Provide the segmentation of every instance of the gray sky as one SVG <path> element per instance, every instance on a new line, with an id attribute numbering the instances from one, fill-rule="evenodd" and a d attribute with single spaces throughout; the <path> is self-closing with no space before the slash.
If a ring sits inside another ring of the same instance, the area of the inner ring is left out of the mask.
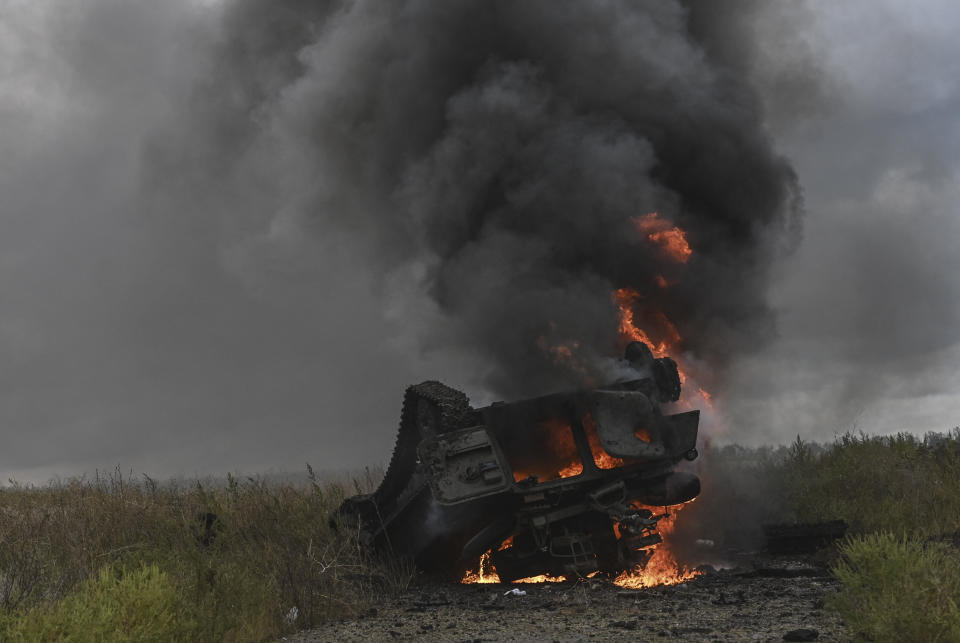
<path id="1" fill-rule="evenodd" d="M 259 57 L 256 30 L 245 39 L 253 61 L 223 71 L 223 2 L 104 0 L 0 0 L 0 432 L 0 476 L 37 481 L 117 466 L 156 476 L 299 469 L 305 461 L 322 470 L 382 463 L 390 454 L 404 386 L 425 379 L 442 379 L 486 403 L 487 359 L 475 349 L 417 331 L 444 327 L 444 312 L 418 287 L 418 261 L 395 262 L 385 276 L 381 254 L 395 231 L 351 220 L 318 220 L 307 235 L 298 214 L 316 182 L 336 181 L 340 167 L 319 175 L 299 176 L 306 150 L 284 130 L 254 141 L 237 140 L 224 116 L 244 86 L 240 74 L 284 78 L 273 59 Z M 796 436 L 823 440 L 850 428 L 870 432 L 946 430 L 960 424 L 960 243 L 958 117 L 960 110 L 960 8 L 947 0 L 842 2 L 776 3 L 753 22 L 757 51 L 751 72 L 766 105 L 775 146 L 792 161 L 804 191 L 806 214 L 801 244 L 775 263 L 768 299 L 778 314 L 776 339 L 735 361 L 716 394 L 718 414 L 708 429 L 725 441 L 780 442 Z M 230 139 L 244 165 L 225 174 L 194 140 Z M 340 79 L 354 43 L 335 41 L 322 61 L 328 79 Z M 303 3 L 304 11 L 324 12 L 325 3 Z M 196 112 L 198 95 L 209 104 L 209 113 Z"/>
<path id="2" fill-rule="evenodd" d="M 781 262 L 770 296 L 780 313 L 780 338 L 764 351 L 741 362 L 729 382 L 729 438 L 764 442 L 772 433 L 826 438 L 846 430 L 877 432 L 947 430 L 960 424 L 960 210 L 960 151 L 960 58 L 955 33 L 960 21 L 960 9 L 954 3 L 934 1 L 911 4 L 889 1 L 877 2 L 812 3 L 817 22 L 804 35 L 830 81 L 830 96 L 819 112 L 779 126 L 780 145 L 795 164 L 805 191 L 807 214 L 803 241 L 797 253 Z"/>

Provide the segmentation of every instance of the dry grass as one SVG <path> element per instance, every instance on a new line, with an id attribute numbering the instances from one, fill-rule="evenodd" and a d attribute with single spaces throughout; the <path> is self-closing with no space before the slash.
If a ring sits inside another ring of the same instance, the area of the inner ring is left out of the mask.
<path id="1" fill-rule="evenodd" d="M 361 613 L 382 597 L 406 590 L 417 573 L 408 561 L 376 560 L 360 548 L 356 535 L 337 525 L 335 511 L 345 496 L 372 490 L 379 476 L 370 473 L 337 482 L 320 481 L 310 472 L 304 483 L 229 478 L 221 483 L 159 483 L 115 473 L 33 487 L 13 485 L 0 490 L 0 630 L 21 641 L 78 627 L 90 632 L 117 632 L 120 638 L 146 637 L 152 640 L 271 640 L 289 632 Z M 834 605 L 853 614 L 885 598 L 885 587 L 901 587 L 893 599 L 924 606 L 931 589 L 922 576 L 956 554 L 918 545 L 921 540 L 960 531 L 960 429 L 951 434 L 920 439 L 905 435 L 882 438 L 847 435 L 828 446 L 801 442 L 774 450 L 728 449 L 706 452 L 701 462 L 705 493 L 685 512 L 702 525 L 722 519 L 735 524 L 846 518 L 856 534 L 893 533 L 884 540 L 851 541 L 847 548 L 849 566 L 837 569 L 847 592 Z M 890 621 L 889 628 L 939 628 L 940 612 L 908 610 L 919 622 Z M 959 587 L 954 565 L 935 585 Z"/>
<path id="2" fill-rule="evenodd" d="M 135 479 L 117 472 L 89 480 L 71 480 L 37 488 L 14 485 L 0 490 L 0 616 L 8 625 L 37 618 L 65 601 L 82 601 L 76 594 L 96 590 L 90 583 L 108 570 L 140 569 L 152 565 L 171 586 L 192 640 L 264 640 L 331 619 L 351 616 L 367 608 L 370 600 L 409 584 L 410 569 L 398 563 L 375 561 L 358 547 L 357 538 L 337 525 L 334 513 L 345 495 L 367 490 L 376 480 L 369 474 L 351 481 L 347 490 L 342 483 L 320 482 L 311 474 L 307 484 L 270 483 L 258 478 L 228 479 L 224 485 L 158 484 L 149 478 Z"/>

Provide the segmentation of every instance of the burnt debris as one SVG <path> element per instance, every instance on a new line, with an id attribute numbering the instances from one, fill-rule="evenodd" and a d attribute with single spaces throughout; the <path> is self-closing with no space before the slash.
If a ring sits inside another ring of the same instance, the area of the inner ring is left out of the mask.
<path id="1" fill-rule="evenodd" d="M 847 523 L 843 520 L 834 520 L 817 523 L 801 523 L 795 524 L 789 523 L 764 525 L 763 529 L 765 538 L 766 550 L 775 555 L 812 553 L 832 544 L 845 536 L 848 529 Z"/>
<path id="2" fill-rule="evenodd" d="M 663 507 L 684 503 L 698 496 L 701 481 L 693 474 L 673 470 L 680 460 L 697 458 L 698 410 L 664 416 L 659 404 L 678 398 L 680 382 L 675 363 L 668 358 L 654 358 L 647 347 L 637 342 L 627 347 L 627 357 L 638 377 L 596 388 L 474 408 L 463 393 L 433 380 L 406 389 L 396 446 L 383 481 L 375 493 L 347 498 L 340 510 L 346 522 L 359 530 L 364 543 L 380 551 L 412 557 L 424 571 L 459 576 L 487 552 L 503 582 L 540 575 L 581 576 L 596 572 L 615 574 L 645 563 L 661 539 L 656 526 L 666 514 Z"/>

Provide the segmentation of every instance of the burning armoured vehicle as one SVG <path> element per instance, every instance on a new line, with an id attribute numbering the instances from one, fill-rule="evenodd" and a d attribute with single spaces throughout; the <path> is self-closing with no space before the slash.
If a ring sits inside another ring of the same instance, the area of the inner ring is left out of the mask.
<path id="1" fill-rule="evenodd" d="M 374 493 L 347 498 L 340 509 L 345 520 L 359 530 L 363 542 L 379 550 L 412 557 L 423 571 L 460 575 L 487 552 L 503 583 L 539 575 L 576 577 L 598 572 L 614 575 L 644 565 L 661 539 L 657 526 L 664 513 L 652 509 L 685 503 L 698 495 L 701 485 L 696 475 L 673 470 L 682 459 L 695 460 L 699 410 L 663 416 L 659 404 L 679 399 L 680 383 L 676 363 L 668 357 L 656 359 L 645 343 L 633 341 L 625 352 L 635 378 L 592 389 L 472 409 L 463 393 L 432 380 L 407 389 L 395 449 L 383 481 Z"/>

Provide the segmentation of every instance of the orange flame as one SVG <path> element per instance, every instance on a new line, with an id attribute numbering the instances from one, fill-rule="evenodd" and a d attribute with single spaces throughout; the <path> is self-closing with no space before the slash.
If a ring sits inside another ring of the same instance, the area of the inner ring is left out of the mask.
<path id="1" fill-rule="evenodd" d="M 672 356 L 678 363 L 678 373 L 681 384 L 686 384 L 688 380 L 680 350 L 683 340 L 678 330 L 662 311 L 655 311 L 644 316 L 653 326 L 655 336 L 659 338 L 660 342 L 655 342 L 645 330 L 639 327 L 635 319 L 638 306 L 643 300 L 643 296 L 636 290 L 629 288 L 620 288 L 613 291 L 612 298 L 618 309 L 619 322 L 618 326 L 620 345 L 624 346 L 633 341 L 642 341 L 648 345 L 655 357 Z M 704 405 L 710 409 L 714 408 L 712 395 L 701 386 L 697 386 L 697 392 Z"/>
<path id="2" fill-rule="evenodd" d="M 702 387 L 698 387 L 698 392 L 704 402 L 708 408 L 712 409 L 714 408 L 712 399 L 712 395 Z"/>
<path id="3" fill-rule="evenodd" d="M 632 222 L 639 235 L 645 235 L 648 240 L 662 248 L 671 259 L 679 263 L 686 263 L 692 254 L 692 250 L 686 238 L 686 232 L 680 228 L 659 217 L 658 213 L 652 212 L 642 216 L 631 217 Z"/>
<path id="4" fill-rule="evenodd" d="M 555 577 L 547 575 L 540 575 L 521 579 L 513 581 L 514 584 L 524 584 L 547 583 L 558 583 L 563 582 L 567 579 L 564 577 Z"/>
<path id="5" fill-rule="evenodd" d="M 683 505 L 671 507 L 667 515 L 658 521 L 658 531 L 665 540 L 654 547 L 652 556 L 643 567 L 622 572 L 613 582 L 617 586 L 630 589 L 638 589 L 686 582 L 703 574 L 699 571 L 688 569 L 677 561 L 669 542 L 669 537 L 673 532 L 677 515 Z M 491 551 L 482 555 L 477 570 L 467 570 L 461 581 L 462 584 L 480 584 L 501 583 L 500 578 L 490 560 Z M 547 575 L 540 575 L 512 581 L 516 584 L 557 583 L 567 581 L 566 577 L 555 577 Z M 512 537 L 498 548 L 502 549 L 512 543 Z M 648 509 L 659 511 L 661 508 L 648 507 Z"/>
<path id="6" fill-rule="evenodd" d="M 580 343 L 575 340 L 553 344 L 543 335 L 537 338 L 537 346 L 545 353 L 550 356 L 551 361 L 555 364 L 578 374 L 589 387 L 594 385 L 590 371 L 578 355 L 580 348 Z"/>
<path id="7" fill-rule="evenodd" d="M 647 588 L 656 586 L 677 584 L 688 581 L 702 574 L 702 572 L 688 569 L 677 561 L 669 542 L 669 538 L 674 530 L 677 514 L 684 505 L 680 505 L 671 508 L 668 515 L 658 521 L 658 532 L 665 541 L 654 547 L 652 556 L 643 568 L 625 571 L 618 576 L 614 582 L 617 586 L 633 589 Z"/>
<path id="8" fill-rule="evenodd" d="M 638 291 L 630 288 L 619 288 L 613 292 L 612 297 L 618 308 L 619 318 L 619 324 L 618 328 L 621 344 L 625 345 L 633 341 L 640 341 L 646 343 L 657 358 L 663 357 L 678 347 L 682 341 L 682 337 L 677 329 L 669 319 L 660 310 L 650 315 L 656 325 L 662 340 L 655 343 L 648 334 L 636 324 L 634 309 L 643 298 Z"/>
<path id="9" fill-rule="evenodd" d="M 480 561 L 476 570 L 467 570 L 461 580 L 461 584 L 483 584 L 500 583 L 500 579 L 493 566 L 490 560 L 492 554 L 488 551 L 481 555 Z"/>
<path id="10" fill-rule="evenodd" d="M 598 432 L 592 416 L 588 413 L 583 417 L 582 422 L 583 427 L 588 439 L 590 449 L 593 455 L 594 462 L 599 469 L 607 470 L 621 466 L 627 463 L 625 459 L 612 456 L 605 451 L 600 440 Z"/>
<path id="11" fill-rule="evenodd" d="M 661 358 L 680 349 L 683 339 L 678 330 L 662 311 L 648 312 L 638 307 L 644 297 L 635 289 L 619 288 L 612 293 L 612 299 L 618 309 L 620 344 L 625 347 L 630 341 L 641 341 L 648 345 L 655 357 Z M 613 582 L 625 588 L 643 588 L 680 583 L 693 579 L 701 573 L 687 568 L 679 563 L 669 541 L 678 513 L 682 506 L 676 506 L 657 522 L 657 531 L 664 541 L 652 547 L 650 557 L 644 566 L 622 572 Z M 679 263 L 686 263 L 692 254 L 685 231 L 653 213 L 631 218 L 637 232 L 662 249 L 670 258 Z M 538 477 L 546 480 L 580 475 L 584 468 L 573 442 L 569 424 L 563 422 L 541 423 L 540 428 L 550 432 L 551 453 L 561 459 L 550 463 L 556 472 L 537 472 Z M 553 344 L 541 336 L 536 343 L 556 364 L 578 372 L 589 382 L 587 370 L 578 358 L 580 345 L 576 340 Z M 603 449 L 592 417 L 588 414 L 581 419 L 596 466 L 601 469 L 609 469 L 629 464 L 626 459 L 611 456 Z M 501 583 L 491 559 L 492 550 L 482 554 L 477 569 L 466 571 L 461 583 Z M 512 581 L 516 583 L 563 582 L 566 578 L 542 575 Z M 636 318 L 638 312 L 642 315 L 643 321 L 659 341 L 654 341 L 648 333 L 638 325 Z M 656 274 L 655 282 L 663 290 L 672 285 L 662 274 Z M 707 406 L 712 406 L 710 393 L 698 387 L 699 396 Z M 650 441 L 650 434 L 642 428 L 636 430 L 637 439 Z M 514 469 L 515 481 L 526 479 L 530 474 Z M 499 550 L 512 546 L 512 537 L 500 544 Z M 681 368 L 679 375 L 681 382 L 687 382 L 687 377 Z M 614 528 L 619 539 L 619 531 L 614 523 Z"/>
<path id="12" fill-rule="evenodd" d="M 558 478 L 566 478 L 580 475 L 583 471 L 583 464 L 569 423 L 561 419 L 551 418 L 536 424 L 536 428 L 545 447 L 539 454 L 539 459 L 535 463 L 513 464 L 513 474 L 515 482 L 521 482 L 534 474 L 541 483 Z"/>
<path id="13" fill-rule="evenodd" d="M 577 461 L 566 467 L 561 468 L 558 473 L 560 478 L 567 478 L 577 476 L 581 474 L 583 470 L 583 466 L 581 462 Z"/>

